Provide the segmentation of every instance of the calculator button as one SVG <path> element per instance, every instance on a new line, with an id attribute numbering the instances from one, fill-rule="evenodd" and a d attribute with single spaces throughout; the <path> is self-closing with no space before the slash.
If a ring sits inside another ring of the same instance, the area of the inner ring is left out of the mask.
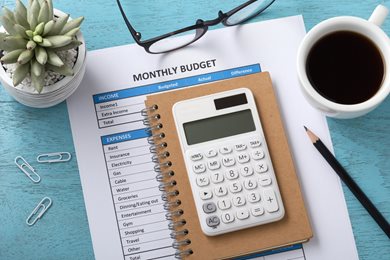
<path id="1" fill-rule="evenodd" d="M 211 199 L 213 195 L 211 191 L 209 190 L 204 190 L 200 192 L 200 197 L 202 200 L 206 200 Z"/>
<path id="2" fill-rule="evenodd" d="M 221 154 L 228 154 L 232 152 L 232 148 L 229 146 L 222 146 L 219 150 Z"/>
<path id="3" fill-rule="evenodd" d="M 268 167 L 265 161 L 258 161 L 260 162 L 256 162 L 254 166 L 256 172 L 261 173 L 263 173 L 267 171 L 268 169 Z"/>
<path id="4" fill-rule="evenodd" d="M 247 190 L 251 190 L 256 188 L 257 186 L 257 185 L 256 181 L 255 181 L 251 179 L 245 179 L 243 184 L 244 184 L 245 189 Z"/>
<path id="5" fill-rule="evenodd" d="M 214 202 L 207 202 L 209 203 L 204 203 L 202 207 L 204 212 L 208 214 L 208 213 L 212 213 L 216 211 L 217 209 L 217 208 Z"/>
<path id="6" fill-rule="evenodd" d="M 251 208 L 251 212 L 253 216 L 258 217 L 256 216 L 260 216 L 264 214 L 264 208 L 261 206 L 258 206 Z"/>
<path id="7" fill-rule="evenodd" d="M 245 197 L 242 195 L 237 195 L 235 196 L 234 196 L 232 200 L 233 200 L 233 205 L 237 207 L 239 207 L 245 205 L 246 203 Z"/>
<path id="8" fill-rule="evenodd" d="M 249 162 L 250 158 L 248 154 L 246 153 L 241 153 L 237 155 L 237 161 L 242 164 L 248 162 Z"/>
<path id="9" fill-rule="evenodd" d="M 207 165 L 210 170 L 216 170 L 220 168 L 220 166 L 221 166 L 219 161 L 217 160 L 211 160 L 207 162 Z"/>
<path id="10" fill-rule="evenodd" d="M 215 188 L 215 195 L 221 197 L 221 196 L 225 196 L 227 193 L 227 188 L 224 186 L 218 186 L 216 187 Z"/>
<path id="11" fill-rule="evenodd" d="M 235 150 L 237 151 L 241 151 L 246 149 L 247 148 L 246 144 L 241 143 L 239 144 L 234 145 Z"/>
<path id="12" fill-rule="evenodd" d="M 249 213 L 248 210 L 244 209 L 237 211 L 236 215 L 238 219 L 243 220 L 248 218 L 249 217 Z"/>
<path id="13" fill-rule="evenodd" d="M 198 176 L 197 175 L 196 180 L 197 185 L 201 187 L 209 185 L 209 180 L 207 176 Z"/>
<path id="14" fill-rule="evenodd" d="M 223 199 L 219 201 L 218 202 L 218 208 L 222 210 L 225 210 L 230 208 L 231 207 L 231 203 L 229 199 Z"/>
<path id="15" fill-rule="evenodd" d="M 206 167 L 204 163 L 195 163 L 197 164 L 193 164 L 193 171 L 196 173 L 202 173 L 206 171 Z"/>
<path id="16" fill-rule="evenodd" d="M 227 156 L 222 158 L 222 162 L 224 166 L 229 167 L 235 165 L 235 160 L 233 156 Z"/>
<path id="17" fill-rule="evenodd" d="M 214 149 L 210 149 L 205 152 L 205 156 L 208 158 L 211 158 L 217 156 L 217 151 Z"/>
<path id="18" fill-rule="evenodd" d="M 203 157 L 204 156 L 200 153 L 194 153 L 190 155 L 190 159 L 193 161 L 197 161 L 202 159 Z"/>
<path id="19" fill-rule="evenodd" d="M 255 203 L 259 201 L 260 201 L 261 198 L 259 193 L 254 191 L 254 192 L 249 193 L 247 196 L 248 201 L 251 203 Z"/>
<path id="20" fill-rule="evenodd" d="M 224 177 L 222 173 L 216 172 L 212 173 L 211 174 L 211 181 L 214 183 L 219 183 L 224 181 Z"/>
<path id="21" fill-rule="evenodd" d="M 265 186 L 267 186 L 271 184 L 272 182 L 271 178 L 267 173 L 266 175 L 262 175 L 260 179 L 259 180 L 259 184 L 264 187 Z"/>
<path id="22" fill-rule="evenodd" d="M 235 181 L 229 184 L 229 188 L 230 192 L 234 193 L 238 193 L 238 192 L 242 191 L 242 185 L 239 183 L 241 182 Z"/>
<path id="23" fill-rule="evenodd" d="M 252 159 L 256 160 L 260 160 L 260 159 L 264 158 L 264 153 L 261 149 L 257 149 L 253 151 L 252 152 Z"/>
<path id="24" fill-rule="evenodd" d="M 263 190 L 263 200 L 264 206 L 266 210 L 267 211 L 271 213 L 277 211 L 278 211 L 279 207 L 276 199 L 274 190 L 272 188 L 268 188 Z"/>
<path id="25" fill-rule="evenodd" d="M 261 141 L 257 139 L 258 140 L 254 140 L 250 141 L 250 146 L 253 148 L 259 147 L 261 145 Z"/>
<path id="26" fill-rule="evenodd" d="M 227 171 L 226 170 L 225 176 L 226 174 L 226 178 L 230 180 L 237 179 L 239 176 L 238 171 L 235 169 L 231 169 Z"/>
<path id="27" fill-rule="evenodd" d="M 229 212 L 226 212 L 221 215 L 222 222 L 224 222 L 226 224 L 233 222 L 235 218 L 233 214 Z"/>
<path id="28" fill-rule="evenodd" d="M 253 168 L 249 165 L 247 166 L 241 167 L 240 170 L 241 175 L 245 177 L 253 175 Z"/>
<path id="29" fill-rule="evenodd" d="M 216 227 L 220 224 L 220 220 L 218 216 L 210 216 L 206 218 L 206 224 L 210 227 Z"/>

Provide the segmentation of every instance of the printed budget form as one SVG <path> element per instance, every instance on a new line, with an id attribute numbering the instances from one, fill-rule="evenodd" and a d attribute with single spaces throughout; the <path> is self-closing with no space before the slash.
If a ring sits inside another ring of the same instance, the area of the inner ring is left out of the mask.
<path id="1" fill-rule="evenodd" d="M 302 125 L 307 125 L 322 137 L 327 146 L 332 146 L 325 117 L 311 107 L 305 100 L 300 91 L 296 74 L 296 55 L 299 44 L 305 34 L 304 22 L 301 16 L 290 17 L 211 31 L 190 47 L 162 55 L 151 55 L 135 44 L 88 52 L 86 76 L 77 90 L 67 101 L 70 120 L 94 251 L 96 259 L 174 259 L 176 250 L 171 246 L 174 241 L 171 237 L 160 192 L 148 141 L 148 135 L 141 110 L 145 108 L 144 102 L 146 95 L 166 91 L 200 85 L 211 82 L 266 71 L 270 72 L 302 188 L 306 205 L 313 228 L 314 236 L 309 242 L 255 255 L 253 259 L 358 259 L 356 248 L 341 185 L 336 175 L 328 173 L 329 167 L 322 162 L 308 142 Z"/>

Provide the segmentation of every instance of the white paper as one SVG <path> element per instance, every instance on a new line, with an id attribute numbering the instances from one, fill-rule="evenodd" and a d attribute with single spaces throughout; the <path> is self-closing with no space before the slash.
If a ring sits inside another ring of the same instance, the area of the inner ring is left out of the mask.
<path id="1" fill-rule="evenodd" d="M 305 33 L 302 16 L 291 17 L 210 31 L 200 40 L 191 46 L 171 53 L 160 55 L 147 54 L 142 48 L 136 45 L 124 46 L 89 52 L 85 77 L 79 88 L 68 100 L 68 108 L 94 250 L 96 259 L 148 259 L 166 255 L 173 259 L 174 249 L 172 248 L 157 186 L 158 182 L 154 180 L 148 145 L 145 138 L 118 143 L 118 147 L 114 144 L 104 145 L 102 140 L 109 140 L 107 136 L 132 130 L 143 128 L 140 114 L 134 113 L 143 107 L 144 95 L 105 103 L 107 107 L 94 104 L 94 95 L 162 82 L 257 64 L 261 65 L 261 71 L 270 71 L 284 122 L 313 229 L 314 236 L 302 249 L 266 256 L 258 259 L 358 259 L 357 252 L 342 189 L 339 180 L 311 144 L 303 128 L 304 124 L 318 134 L 327 146 L 331 147 L 330 137 L 325 118 L 305 101 L 300 91 L 296 73 L 296 55 L 299 44 Z M 183 72 L 180 66 L 214 60 L 215 66 Z M 122 167 L 129 174 L 145 172 L 128 178 L 117 178 L 114 172 L 117 167 Z M 137 81 L 144 72 L 154 72 L 165 68 L 165 75 L 153 78 L 150 73 L 145 74 L 149 79 Z M 130 197 L 119 199 L 121 186 L 133 191 L 136 186 L 138 191 L 128 193 Z M 123 219 L 137 217 L 139 222 L 125 223 Z M 162 83 L 160 87 L 168 89 L 175 86 Z M 122 208 L 120 202 L 124 200 L 129 202 Z M 113 103 L 121 107 L 116 111 Z M 199 75 L 199 83 L 203 80 Z"/>

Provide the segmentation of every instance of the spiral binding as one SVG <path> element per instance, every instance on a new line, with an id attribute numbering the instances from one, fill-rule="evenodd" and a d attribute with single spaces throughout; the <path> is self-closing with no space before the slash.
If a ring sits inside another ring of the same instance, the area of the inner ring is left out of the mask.
<path id="1" fill-rule="evenodd" d="M 142 110 L 140 114 L 144 117 L 143 124 L 147 126 L 146 130 L 150 135 L 147 140 L 150 145 L 149 151 L 153 153 L 152 160 L 155 164 L 154 169 L 157 174 L 156 178 L 159 183 L 158 189 L 163 192 L 162 199 L 164 202 L 163 207 L 168 211 L 165 216 L 169 222 L 168 227 L 171 231 L 170 237 L 176 241 L 171 245 L 176 250 L 174 258 L 181 259 L 194 253 L 191 248 L 185 248 L 191 244 L 191 239 L 185 238 L 189 233 L 188 229 L 180 229 L 186 225 L 186 220 L 182 216 L 185 212 L 178 207 L 181 205 L 181 201 L 175 197 L 179 196 L 179 191 L 173 188 L 178 184 L 174 178 L 175 173 L 171 169 L 172 163 L 169 159 L 170 154 L 167 150 L 168 144 L 164 142 L 165 134 L 162 130 L 164 125 L 160 122 L 161 116 L 158 112 L 158 105 L 153 105 Z"/>

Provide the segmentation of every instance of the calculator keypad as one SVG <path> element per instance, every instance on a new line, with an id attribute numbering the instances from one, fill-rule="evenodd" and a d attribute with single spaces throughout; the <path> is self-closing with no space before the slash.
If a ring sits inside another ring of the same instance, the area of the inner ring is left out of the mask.
<path id="1" fill-rule="evenodd" d="M 253 226 L 276 221 L 282 218 L 284 214 L 284 210 L 280 194 L 266 146 L 262 144 L 262 140 L 258 138 L 250 138 L 228 145 L 215 145 L 202 150 L 196 149 L 187 152 L 187 157 L 192 171 L 190 181 L 196 183 L 191 183 L 198 192 L 194 195 L 199 197 L 195 201 L 200 219 L 206 226 L 210 228 L 209 232 L 216 235 Z"/>

